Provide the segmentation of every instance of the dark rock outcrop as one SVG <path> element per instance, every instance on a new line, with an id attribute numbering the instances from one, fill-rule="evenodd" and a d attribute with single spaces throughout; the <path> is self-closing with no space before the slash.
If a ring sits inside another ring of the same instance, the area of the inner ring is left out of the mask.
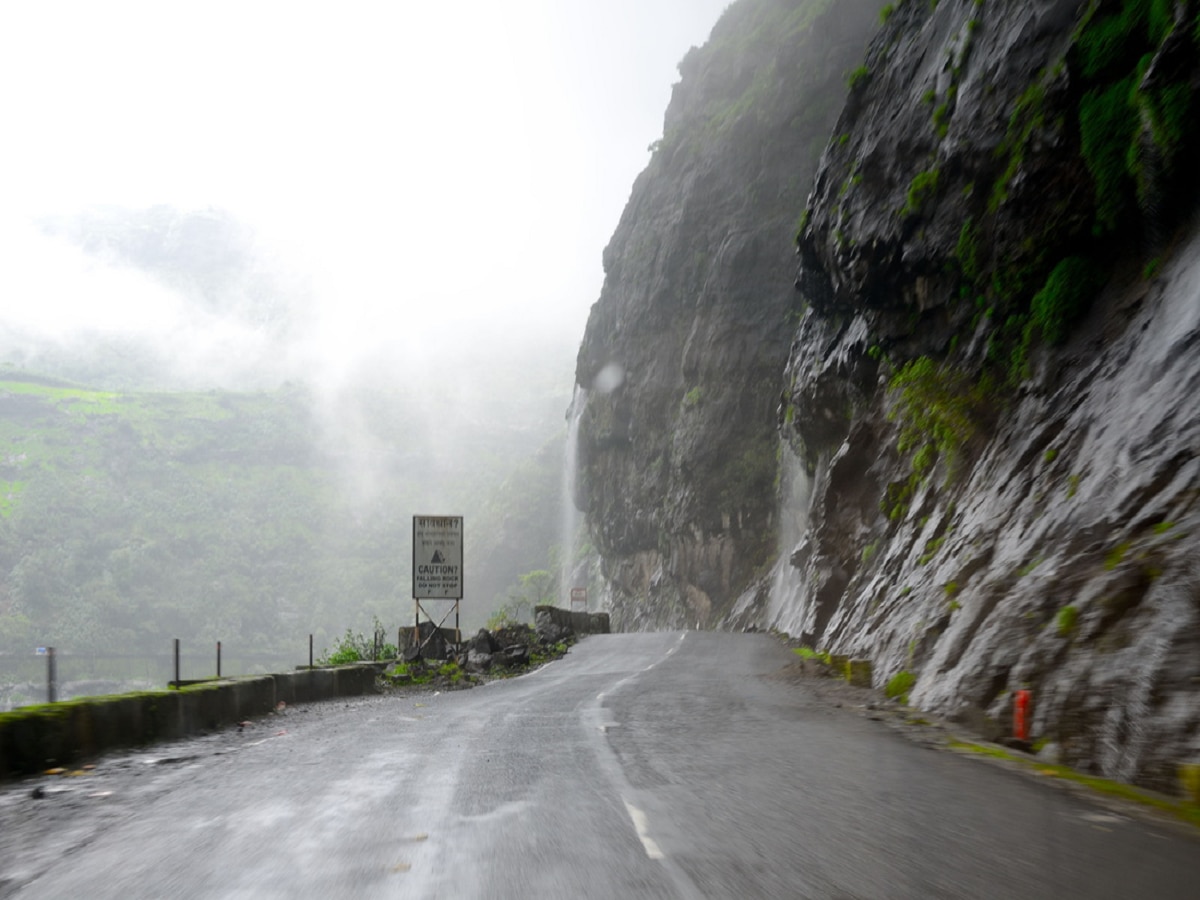
<path id="1" fill-rule="evenodd" d="M 712 626 L 773 553 L 779 378 L 792 339 L 789 319 L 800 310 L 789 270 L 791 243 L 819 152 L 845 95 L 845 72 L 860 59 L 881 4 L 875 0 L 743 0 L 726 10 L 705 47 L 687 53 L 666 115 L 663 138 L 636 184 L 619 225 L 604 254 L 605 284 L 588 322 L 577 365 L 577 383 L 588 392 L 580 423 L 578 504 L 584 510 L 610 586 L 613 624 L 619 629 L 656 626 Z"/>
<path id="2" fill-rule="evenodd" d="M 466 642 L 467 670 L 473 672 L 485 672 L 490 669 L 493 663 L 495 654 L 502 649 L 501 645 L 494 635 L 486 629 L 480 629 L 475 636 Z"/>

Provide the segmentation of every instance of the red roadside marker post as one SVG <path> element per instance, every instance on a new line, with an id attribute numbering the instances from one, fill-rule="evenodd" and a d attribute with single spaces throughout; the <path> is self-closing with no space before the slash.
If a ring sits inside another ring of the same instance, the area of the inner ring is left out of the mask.
<path id="1" fill-rule="evenodd" d="M 1020 741 L 1029 741 L 1029 711 L 1031 699 L 1031 692 L 1027 690 L 1017 690 L 1014 695 L 1014 736 Z"/>

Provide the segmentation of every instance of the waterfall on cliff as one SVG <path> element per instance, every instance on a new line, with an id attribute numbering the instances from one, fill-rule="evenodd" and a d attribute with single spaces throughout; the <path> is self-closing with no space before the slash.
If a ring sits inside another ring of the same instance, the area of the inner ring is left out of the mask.
<path id="1" fill-rule="evenodd" d="M 586 579 L 579 585 L 575 584 L 577 538 L 580 522 L 580 512 L 575 503 L 575 493 L 577 478 L 577 455 L 579 426 L 587 401 L 587 390 L 577 385 L 573 398 L 567 412 L 568 428 L 564 458 L 561 500 L 560 565 L 560 603 L 565 608 L 570 608 L 570 592 L 573 587 L 586 585 Z"/>
<path id="2" fill-rule="evenodd" d="M 791 564 L 791 559 L 796 549 L 805 540 L 808 527 L 812 480 L 801 461 L 787 441 L 783 441 L 780 456 L 780 495 L 778 556 L 772 577 L 766 620 L 766 624 L 790 634 L 800 634 L 806 613 L 806 589 L 804 571 Z"/>

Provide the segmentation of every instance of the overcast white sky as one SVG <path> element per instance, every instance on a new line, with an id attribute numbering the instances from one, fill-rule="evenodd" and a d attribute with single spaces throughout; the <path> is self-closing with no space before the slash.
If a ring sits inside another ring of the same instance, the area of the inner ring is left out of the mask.
<path id="1" fill-rule="evenodd" d="M 173 327 L 163 290 L 79 257 L 26 228 L 32 216 L 72 213 L 90 205 L 220 207 L 246 220 L 271 241 L 286 245 L 305 277 L 311 277 L 325 317 L 320 336 L 326 353 L 345 354 L 369 344 L 454 328 L 494 335 L 500 321 L 516 330 L 550 327 L 577 342 L 602 282 L 600 255 L 657 137 L 680 59 L 690 46 L 703 43 L 728 0 L 460 0 L 456 2 L 147 2 L 39 2 L 3 4 L 0 30 L 0 322 L 29 322 L 46 329 L 84 325 Z"/>

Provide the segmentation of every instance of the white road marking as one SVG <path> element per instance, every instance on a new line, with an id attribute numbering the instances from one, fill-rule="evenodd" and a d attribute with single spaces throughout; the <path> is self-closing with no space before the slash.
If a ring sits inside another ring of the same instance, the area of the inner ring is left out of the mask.
<path id="1" fill-rule="evenodd" d="M 1080 818 L 1093 823 L 1121 823 L 1125 821 L 1123 817 L 1115 815 L 1103 813 L 1083 813 Z"/>
<path id="2" fill-rule="evenodd" d="M 643 672 L 650 671 L 678 650 L 680 645 L 686 637 L 686 632 L 681 634 L 675 645 L 664 654 L 663 658 L 656 661 L 644 667 Z"/>
<path id="3" fill-rule="evenodd" d="M 623 801 L 638 836 L 642 843 L 648 858 L 653 859 L 663 859 L 664 855 L 654 840 L 647 835 L 648 823 L 645 814 L 626 800 Z"/>

